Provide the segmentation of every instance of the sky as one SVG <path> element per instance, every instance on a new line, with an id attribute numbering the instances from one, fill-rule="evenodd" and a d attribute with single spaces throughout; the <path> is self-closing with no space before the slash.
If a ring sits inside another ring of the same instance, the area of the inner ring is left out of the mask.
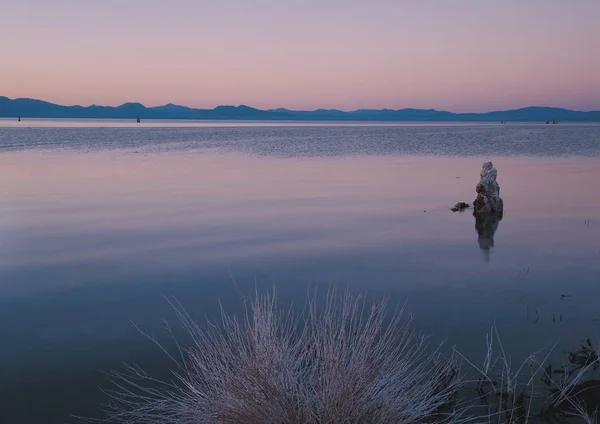
<path id="1" fill-rule="evenodd" d="M 336 108 L 346 110 L 361 108 L 431 108 L 456 112 L 477 112 L 532 106 L 556 106 L 580 110 L 600 110 L 600 0 L 341 0 L 0 0 L 0 94 L 11 98 L 30 97 L 62 104 L 89 104 L 116 105 L 135 101 L 150 106 L 172 103 L 201 108 L 244 104 L 264 109 L 282 107 L 293 109 Z"/>

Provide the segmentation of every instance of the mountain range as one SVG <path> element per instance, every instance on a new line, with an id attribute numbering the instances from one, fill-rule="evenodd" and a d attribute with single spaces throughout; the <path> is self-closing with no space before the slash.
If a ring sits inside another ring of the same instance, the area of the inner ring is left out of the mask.
<path id="1" fill-rule="evenodd" d="M 600 121 L 600 111 L 585 112 L 551 107 L 527 107 L 519 109 L 478 113 L 455 113 L 430 109 L 360 109 L 352 111 L 345 111 L 334 109 L 320 109 L 309 111 L 288 110 L 283 108 L 263 110 L 243 105 L 237 106 L 219 106 L 212 109 L 197 109 L 170 103 L 162 106 L 147 107 L 139 103 L 126 103 L 119 106 L 64 106 L 36 99 L 24 98 L 11 99 L 0 95 L 0 117 L 45 118 L 94 118 L 117 119 L 180 119 L 215 120 L 278 120 L 321 121 L 545 121 L 549 120 L 570 121 Z"/>

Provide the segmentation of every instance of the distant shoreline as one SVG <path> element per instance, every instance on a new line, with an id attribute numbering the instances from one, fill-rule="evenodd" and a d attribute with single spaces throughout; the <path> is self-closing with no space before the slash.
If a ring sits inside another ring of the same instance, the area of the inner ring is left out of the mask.
<path id="1" fill-rule="evenodd" d="M 360 109 L 352 111 L 344 111 L 333 109 L 320 109 L 309 111 L 298 111 L 279 108 L 277 109 L 262 110 L 243 105 L 239 106 L 219 106 L 212 109 L 197 109 L 171 104 L 161 106 L 147 107 L 139 103 L 128 103 L 118 106 L 65 106 L 34 99 L 21 98 L 15 99 L 0 96 L 0 118 L 69 119 L 104 119 L 151 120 L 246 121 L 335 122 L 387 122 L 391 123 L 406 122 L 537 122 L 544 123 L 548 121 L 551 126 L 553 121 L 586 122 L 600 122 L 600 111 L 577 111 L 552 107 L 526 107 L 520 109 L 479 113 L 456 113 L 431 109 Z"/>
<path id="2" fill-rule="evenodd" d="M 377 127 L 448 127 L 486 127 L 490 126 L 499 127 L 533 127 L 538 128 L 553 127 L 574 127 L 583 125 L 594 126 L 600 126 L 600 121 L 564 121 L 558 125 L 546 124 L 540 121 L 513 121 L 502 124 L 498 121 L 463 121 L 459 120 L 449 121 L 394 121 L 340 120 L 278 120 L 256 119 L 188 119 L 159 118 L 143 119 L 138 123 L 136 119 L 126 118 L 53 118 L 21 117 L 21 122 L 14 117 L 0 117 L 0 129 L 5 128 L 159 128 L 206 128 L 281 127 L 354 127 L 358 128 Z"/>

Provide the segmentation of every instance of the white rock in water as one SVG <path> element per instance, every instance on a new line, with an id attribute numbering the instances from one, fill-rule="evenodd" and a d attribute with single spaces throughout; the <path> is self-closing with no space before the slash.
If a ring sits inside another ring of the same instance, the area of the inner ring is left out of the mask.
<path id="1" fill-rule="evenodd" d="M 503 202 L 499 195 L 499 186 L 496 180 L 497 176 L 497 171 L 493 166 L 492 162 L 484 162 L 480 175 L 480 181 L 476 187 L 477 197 L 473 204 L 475 215 L 488 214 L 497 214 L 502 215 L 503 211 Z"/>

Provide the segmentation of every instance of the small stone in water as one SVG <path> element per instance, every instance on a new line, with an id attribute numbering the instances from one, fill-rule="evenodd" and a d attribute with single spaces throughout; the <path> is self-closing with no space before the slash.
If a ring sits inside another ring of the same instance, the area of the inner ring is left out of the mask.
<path id="1" fill-rule="evenodd" d="M 464 202 L 457 202 L 455 206 L 450 209 L 454 212 L 461 211 L 470 207 L 470 205 Z"/>

